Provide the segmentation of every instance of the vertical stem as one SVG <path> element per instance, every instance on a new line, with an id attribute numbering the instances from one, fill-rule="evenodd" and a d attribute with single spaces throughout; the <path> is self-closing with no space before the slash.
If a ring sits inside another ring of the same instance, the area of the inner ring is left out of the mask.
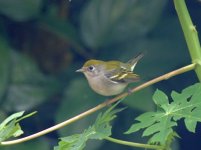
<path id="1" fill-rule="evenodd" d="M 193 24 L 186 6 L 185 0 L 174 0 L 174 4 L 180 21 L 182 29 L 184 33 L 185 38 L 192 60 L 193 63 L 196 63 L 196 66 L 195 71 L 199 80 L 201 81 L 201 49 L 199 40 L 198 35 L 198 34 L 194 25 Z"/>

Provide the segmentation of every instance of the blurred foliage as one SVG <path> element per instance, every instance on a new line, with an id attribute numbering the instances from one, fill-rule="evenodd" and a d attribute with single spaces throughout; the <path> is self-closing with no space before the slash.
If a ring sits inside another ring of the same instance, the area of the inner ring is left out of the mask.
<path id="1" fill-rule="evenodd" d="M 82 66 L 83 62 L 92 57 L 97 59 L 108 60 L 115 59 L 126 61 L 134 56 L 139 52 L 145 52 L 145 57 L 139 63 L 136 68 L 136 73 L 141 76 L 142 82 L 184 65 L 190 63 L 190 59 L 179 23 L 173 5 L 172 1 L 162 0 L 95 0 L 28 0 L 0 0 L 0 106 L 1 110 L 0 115 L 0 120 L 17 111 L 32 110 L 38 110 L 37 119 L 33 119 L 28 121 L 23 121 L 26 135 L 42 130 L 82 112 L 109 98 L 100 96 L 92 91 L 89 87 L 87 82 L 81 74 L 75 73 L 75 70 Z M 131 122 L 133 117 L 143 111 L 152 111 L 154 107 L 151 100 L 152 91 L 157 87 L 168 92 L 173 88 L 176 90 L 184 88 L 188 84 L 194 83 L 197 78 L 191 73 L 159 83 L 140 92 L 129 96 L 120 104 L 128 106 L 129 110 L 122 113 L 119 119 L 114 122 L 114 130 L 121 133 L 114 132 L 118 138 L 124 137 L 131 140 L 141 141 L 141 138 L 134 136 L 125 137 L 122 133 L 126 130 Z M 18 150 L 29 149 L 51 149 L 58 143 L 58 137 L 65 136 L 82 131 L 94 121 L 96 115 L 93 115 L 54 133 L 49 134 L 44 138 L 35 140 L 15 146 L 0 148 L 1 149 L 14 149 Z M 193 19 L 198 31 L 201 31 L 201 23 L 200 19 L 201 9 L 201 4 L 198 0 L 186 1 Z M 131 148 L 108 143 L 98 143 L 92 142 L 93 146 L 86 149 L 115 149 L 120 148 L 130 150 Z M 188 142 L 181 141 L 180 146 L 185 150 L 183 145 Z M 182 129 L 178 129 L 182 134 L 187 134 Z M 141 83 L 137 83 L 130 86 L 132 87 Z M 192 147 L 196 144 L 189 143 Z"/>
<path id="2" fill-rule="evenodd" d="M 10 18 L 16 21 L 26 21 L 34 18 L 38 16 L 41 10 L 43 1 L 41 0 L 34 0 L 30 1 L 24 0 L 0 0 L 0 12 Z"/>
<path id="3" fill-rule="evenodd" d="M 2 105 L 3 109 L 10 111 L 26 110 L 34 107 L 41 103 L 45 100 L 52 96 L 56 91 L 57 93 L 58 86 L 56 80 L 53 79 L 49 77 L 43 75 L 38 69 L 35 63 L 28 57 L 22 54 L 20 55 L 14 51 L 10 51 L 13 57 L 12 58 L 10 73 L 10 81 L 9 86 L 7 89 L 3 104 Z"/>
<path id="4" fill-rule="evenodd" d="M 3 150 L 14 150 L 12 149 L 21 150 L 28 150 L 26 149 L 33 150 L 49 150 L 50 148 L 49 144 L 46 142 L 49 140 L 42 138 L 44 139 L 38 139 L 24 143 L 16 145 L 12 145 L 7 147 L 1 147 L 0 149 Z"/>
<path id="5" fill-rule="evenodd" d="M 1 81 L 0 88 L 0 101 L 4 100 L 3 99 L 3 96 L 6 91 L 7 86 L 9 81 L 9 77 L 10 63 L 10 58 L 11 60 L 10 56 L 11 57 L 8 48 L 9 50 L 9 47 L 5 40 L 2 38 L 0 38 L 0 54 L 1 52 L 0 58 L 1 56 L 0 61 L 0 76 L 2 83 Z"/>
<path id="6" fill-rule="evenodd" d="M 159 18 L 162 10 L 163 10 L 165 3 L 166 5 L 166 0 L 162 1 L 160 0 L 156 0 L 152 1 L 148 6 L 147 3 L 151 2 L 148 0 L 139 1 L 141 0 L 128 0 L 124 1 L 116 0 L 95 0 L 90 2 L 88 6 L 83 9 L 81 17 L 81 32 L 83 40 L 87 45 L 95 50 L 98 48 L 101 48 L 105 46 L 112 45 L 120 44 L 131 39 L 140 37 L 144 35 L 153 28 L 155 24 Z M 147 13 L 151 11 L 153 13 Z"/>

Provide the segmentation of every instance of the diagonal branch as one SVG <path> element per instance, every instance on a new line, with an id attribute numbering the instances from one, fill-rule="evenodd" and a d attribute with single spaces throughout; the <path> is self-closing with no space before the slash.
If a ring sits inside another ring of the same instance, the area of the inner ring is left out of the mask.
<path id="1" fill-rule="evenodd" d="M 191 64 L 186 66 L 170 72 L 168 73 L 153 79 L 136 87 L 135 87 L 127 92 L 121 94 L 111 99 L 100 104 L 95 107 L 88 110 L 74 117 L 67 120 L 56 125 L 46 129 L 34 134 L 30 135 L 26 137 L 14 140 L 1 142 L 0 145 L 11 145 L 20 143 L 34 139 L 41 136 L 59 129 L 70 124 L 79 120 L 101 109 L 127 96 L 131 93 L 133 93 L 143 89 L 160 81 L 165 80 L 166 80 L 172 77 L 195 69 L 196 65 L 197 64 Z"/>

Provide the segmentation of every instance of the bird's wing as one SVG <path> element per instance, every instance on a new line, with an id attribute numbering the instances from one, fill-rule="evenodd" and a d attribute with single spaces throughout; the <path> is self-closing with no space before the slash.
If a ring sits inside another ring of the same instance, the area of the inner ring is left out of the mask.
<path id="1" fill-rule="evenodd" d="M 106 74 L 105 75 L 106 77 L 110 79 L 110 80 L 114 82 L 129 83 L 139 81 L 140 77 L 136 74 L 132 73 L 134 72 L 128 71 L 128 70 L 124 68 L 122 68 L 118 69 L 111 70 Z"/>

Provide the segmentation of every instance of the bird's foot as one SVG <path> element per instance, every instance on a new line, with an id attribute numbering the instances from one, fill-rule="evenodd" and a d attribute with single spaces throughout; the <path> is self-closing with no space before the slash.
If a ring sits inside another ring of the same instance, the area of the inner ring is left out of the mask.
<path id="1" fill-rule="evenodd" d="M 128 91 L 128 95 L 131 95 L 132 93 L 132 89 L 130 88 L 129 87 L 127 93 Z"/>

